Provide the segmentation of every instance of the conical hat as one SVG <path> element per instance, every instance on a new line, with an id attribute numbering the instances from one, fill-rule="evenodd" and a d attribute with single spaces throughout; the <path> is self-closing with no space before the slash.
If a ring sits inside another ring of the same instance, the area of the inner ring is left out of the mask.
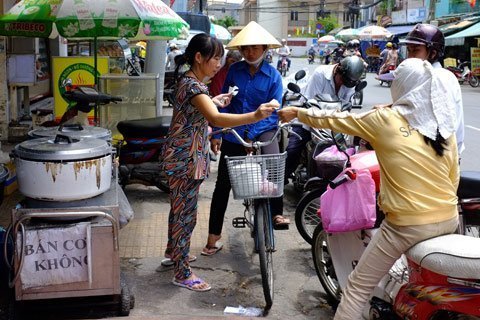
<path id="1" fill-rule="evenodd" d="M 256 45 L 266 45 L 270 48 L 277 48 L 282 47 L 279 41 L 255 21 L 251 21 L 234 37 L 226 47 L 227 49 L 232 50 L 240 50 L 239 46 Z"/>

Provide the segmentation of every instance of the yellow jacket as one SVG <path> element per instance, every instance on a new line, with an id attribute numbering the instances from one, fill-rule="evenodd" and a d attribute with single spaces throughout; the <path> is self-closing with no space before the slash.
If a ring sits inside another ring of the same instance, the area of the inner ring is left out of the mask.
<path id="1" fill-rule="evenodd" d="M 298 110 L 298 119 L 302 122 L 313 127 L 328 128 L 334 131 L 358 136 L 370 142 L 376 152 L 380 167 L 380 187 L 379 204 L 385 214 L 388 221 L 398 226 L 420 225 L 445 221 L 458 216 L 456 192 L 459 180 L 459 168 L 455 134 L 448 139 L 447 149 L 443 156 L 437 156 L 433 148 L 425 143 L 424 138 L 420 133 L 410 127 L 405 119 L 396 111 L 389 108 L 382 108 L 359 114 L 327 111 L 312 108 Z"/>

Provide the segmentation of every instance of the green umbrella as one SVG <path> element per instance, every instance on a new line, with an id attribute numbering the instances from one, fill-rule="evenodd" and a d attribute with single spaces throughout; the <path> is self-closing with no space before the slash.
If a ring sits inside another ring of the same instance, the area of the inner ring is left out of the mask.
<path id="1" fill-rule="evenodd" d="M 171 39 L 188 33 L 188 24 L 170 8 L 160 0 L 22 0 L 0 18 L 0 35 L 34 37 L 55 37 L 57 33 L 68 39 L 117 39 L 121 38 L 150 40 Z"/>
<path id="2" fill-rule="evenodd" d="M 94 75 L 95 85 L 97 85 L 97 39 L 116 39 L 125 38 L 133 40 L 162 40 L 187 37 L 189 25 L 169 7 L 160 0 L 21 0 L 6 13 L 0 17 L 0 35 L 47 38 L 55 38 L 58 34 L 68 39 L 89 39 L 94 40 Z"/>

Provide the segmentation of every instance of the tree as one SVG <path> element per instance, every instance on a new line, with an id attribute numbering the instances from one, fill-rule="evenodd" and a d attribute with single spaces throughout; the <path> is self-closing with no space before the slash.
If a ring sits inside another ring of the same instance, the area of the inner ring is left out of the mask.
<path id="1" fill-rule="evenodd" d="M 316 30 L 316 28 L 317 24 L 321 24 L 326 35 L 327 34 L 332 30 L 340 26 L 337 20 L 334 16 L 329 15 L 323 18 L 321 17 L 316 20 L 310 20 L 310 25 L 312 28 L 312 30 Z"/>
<path id="2" fill-rule="evenodd" d="M 222 26 L 228 29 L 228 27 L 233 26 L 234 26 L 238 25 L 238 21 L 234 19 L 234 18 L 230 16 L 227 16 L 222 19 L 216 20 L 215 19 L 215 24 L 221 25 Z"/>

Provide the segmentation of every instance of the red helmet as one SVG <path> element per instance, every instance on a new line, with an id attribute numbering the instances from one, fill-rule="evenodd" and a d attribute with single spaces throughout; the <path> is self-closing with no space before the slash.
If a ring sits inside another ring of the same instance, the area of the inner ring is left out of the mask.
<path id="1" fill-rule="evenodd" d="M 445 39 L 443 34 L 436 26 L 429 24 L 417 24 L 407 35 L 405 39 L 401 43 L 410 44 L 417 44 L 426 45 L 427 49 L 436 49 L 436 55 L 430 59 L 434 60 L 429 62 L 437 61 L 443 57 L 445 45 Z"/>

